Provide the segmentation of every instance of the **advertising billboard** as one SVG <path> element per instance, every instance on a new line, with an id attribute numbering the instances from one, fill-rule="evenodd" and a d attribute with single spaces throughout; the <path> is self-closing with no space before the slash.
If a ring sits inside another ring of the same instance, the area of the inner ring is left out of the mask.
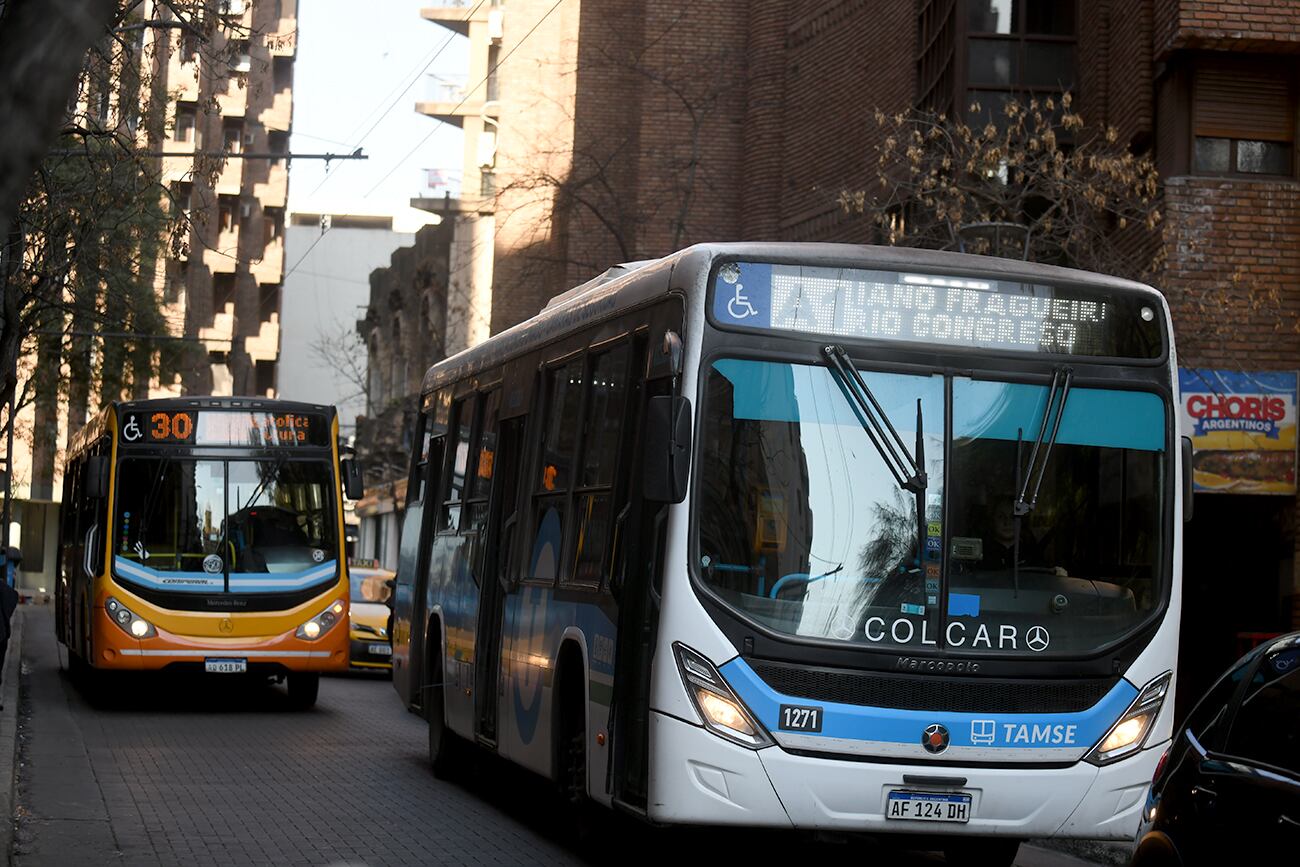
<path id="1" fill-rule="evenodd" d="M 1244 372 L 1182 367 L 1179 371 L 1183 433 L 1193 439 L 1193 479 L 1196 492 L 1296 495 L 1297 372 Z"/>

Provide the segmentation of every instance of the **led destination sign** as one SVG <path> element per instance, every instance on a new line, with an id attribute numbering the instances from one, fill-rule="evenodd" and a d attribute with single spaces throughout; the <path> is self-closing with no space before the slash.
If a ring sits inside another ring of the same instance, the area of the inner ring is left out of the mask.
<path id="1" fill-rule="evenodd" d="M 903 272 L 754 263 L 727 263 L 719 268 L 714 286 L 713 309 L 715 320 L 722 325 L 881 340 L 932 343 L 964 347 L 1087 356 L 1156 358 L 1162 353 L 1158 309 L 1144 299 L 1037 284 Z"/>
<path id="2" fill-rule="evenodd" d="M 259 447 L 292 446 L 322 446 L 328 443 L 325 419 L 317 414 L 239 410 L 144 410 L 127 412 L 123 415 L 120 438 L 126 444 L 178 444 L 204 446 L 236 446 Z"/>

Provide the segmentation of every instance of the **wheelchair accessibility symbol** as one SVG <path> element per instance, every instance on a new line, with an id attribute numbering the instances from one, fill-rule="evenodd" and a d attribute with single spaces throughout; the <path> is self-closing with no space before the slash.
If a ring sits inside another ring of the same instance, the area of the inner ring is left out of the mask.
<path id="1" fill-rule="evenodd" d="M 742 284 L 736 283 L 735 288 L 735 296 L 727 302 L 727 312 L 733 319 L 742 320 L 759 315 L 759 311 L 753 306 L 744 292 Z"/>
<path id="2" fill-rule="evenodd" d="M 133 415 L 129 416 L 123 430 L 123 438 L 129 442 L 134 442 L 140 439 L 143 435 L 137 421 L 137 417 Z"/>

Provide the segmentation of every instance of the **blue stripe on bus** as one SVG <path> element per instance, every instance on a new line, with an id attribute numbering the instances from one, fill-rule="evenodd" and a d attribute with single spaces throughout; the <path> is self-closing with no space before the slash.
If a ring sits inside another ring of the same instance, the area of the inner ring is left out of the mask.
<path id="1" fill-rule="evenodd" d="M 180 592 L 209 592 L 214 588 L 225 589 L 225 578 L 220 574 L 186 571 L 159 571 L 116 555 L 113 563 L 119 575 L 154 588 Z M 231 573 L 230 586 L 232 591 L 255 592 L 284 592 L 297 590 L 337 576 L 337 561 L 331 560 L 306 570 L 289 573 Z"/>
<path id="2" fill-rule="evenodd" d="M 823 707 L 822 737 L 905 744 L 919 744 L 922 731 L 931 724 L 940 723 L 949 729 L 951 746 L 1014 749 L 1053 747 L 1069 748 L 1080 755 L 1098 741 L 1138 695 L 1136 688 L 1122 678 L 1094 707 L 1075 713 L 1047 713 L 1019 714 L 905 710 L 816 701 L 808 698 L 785 696 L 772 689 L 738 656 L 720 669 L 726 681 L 763 724 L 771 731 L 779 731 L 779 711 L 781 704 Z M 1069 742 L 1050 742 L 1058 733 L 1063 739 L 1069 733 Z M 1046 741 L 1034 741 L 1037 734 L 1045 734 Z"/>

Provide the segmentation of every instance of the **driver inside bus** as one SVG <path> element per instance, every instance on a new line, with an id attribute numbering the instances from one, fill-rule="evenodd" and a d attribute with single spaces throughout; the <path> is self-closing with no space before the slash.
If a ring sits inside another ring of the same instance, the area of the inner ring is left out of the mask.
<path id="1" fill-rule="evenodd" d="M 985 527 L 982 533 L 982 558 L 978 564 L 978 568 L 990 570 L 1011 570 L 1015 556 L 1016 542 L 1016 521 L 1014 515 L 1015 495 L 1009 491 L 996 491 L 987 496 L 982 516 Z M 1042 546 L 1032 530 L 1027 516 L 1020 519 L 1018 566 L 1046 566 L 1046 559 Z"/>

